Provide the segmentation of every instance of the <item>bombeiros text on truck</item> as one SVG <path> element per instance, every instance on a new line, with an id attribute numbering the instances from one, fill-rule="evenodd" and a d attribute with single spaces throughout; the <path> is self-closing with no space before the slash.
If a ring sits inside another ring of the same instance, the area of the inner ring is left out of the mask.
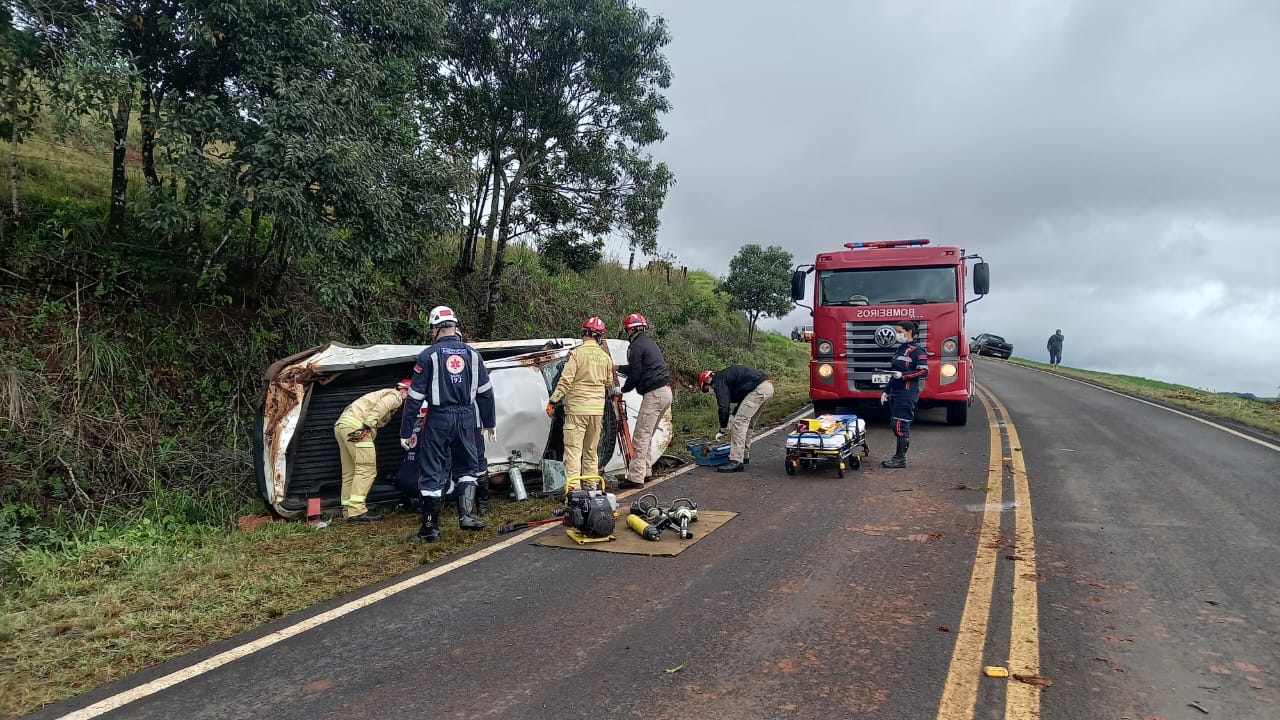
<path id="1" fill-rule="evenodd" d="M 967 306 L 989 292 L 989 266 L 982 258 L 955 247 L 931 246 L 928 239 L 846 243 L 845 250 L 819 253 L 814 264 L 799 266 L 792 276 L 792 298 L 813 315 L 810 394 L 817 414 L 832 413 L 840 408 L 877 403 L 890 378 L 888 371 L 896 345 L 894 323 L 910 319 L 918 324 L 917 342 L 929 353 L 931 370 L 920 396 L 919 408 L 945 407 L 949 425 L 965 425 L 974 394 L 974 382 L 964 321 Z M 966 301 L 967 260 L 976 259 L 972 272 L 973 299 Z M 809 274 L 814 274 L 812 307 L 803 304 Z"/>

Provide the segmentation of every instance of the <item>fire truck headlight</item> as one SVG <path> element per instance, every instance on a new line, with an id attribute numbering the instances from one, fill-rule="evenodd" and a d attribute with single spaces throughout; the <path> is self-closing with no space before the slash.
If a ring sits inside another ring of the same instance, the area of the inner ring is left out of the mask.
<path id="1" fill-rule="evenodd" d="M 821 340 L 817 346 L 817 352 L 821 355 L 831 355 L 833 348 L 831 343 L 826 340 Z"/>
<path id="2" fill-rule="evenodd" d="M 956 340 L 949 338 L 943 342 L 942 347 L 943 353 L 949 355 L 955 355 L 958 347 Z"/>
<path id="3" fill-rule="evenodd" d="M 821 378 L 827 379 L 832 377 L 834 371 L 833 366 L 829 363 L 823 363 L 818 366 L 818 373 Z"/>
<path id="4" fill-rule="evenodd" d="M 941 373 L 943 377 L 950 378 L 955 377 L 957 373 L 957 366 L 953 363 L 945 363 L 941 365 Z"/>

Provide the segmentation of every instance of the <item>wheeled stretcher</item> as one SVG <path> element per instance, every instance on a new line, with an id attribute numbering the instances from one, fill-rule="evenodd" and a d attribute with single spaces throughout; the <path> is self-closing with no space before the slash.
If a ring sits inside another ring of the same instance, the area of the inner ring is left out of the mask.
<path id="1" fill-rule="evenodd" d="M 786 438 L 785 468 L 788 475 L 795 475 L 801 467 L 814 471 L 821 462 L 835 462 L 837 477 L 843 477 L 845 469 L 858 469 L 862 461 L 869 453 L 867 442 L 865 421 L 854 415 L 825 415 L 800 420 Z"/>

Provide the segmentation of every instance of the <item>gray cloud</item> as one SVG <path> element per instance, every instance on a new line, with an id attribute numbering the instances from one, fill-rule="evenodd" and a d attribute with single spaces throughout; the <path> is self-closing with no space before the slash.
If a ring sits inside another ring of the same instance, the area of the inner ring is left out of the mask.
<path id="1" fill-rule="evenodd" d="M 731 5 L 686 0 L 641 0 L 670 23 L 674 39 L 668 53 L 675 73 L 668 139 L 655 151 L 678 175 L 663 215 L 662 243 L 687 263 L 722 273 L 739 244 L 782 244 L 801 261 L 852 240 L 922 236 L 982 253 L 993 265 L 993 295 L 971 307 L 969 333 L 999 332 L 1036 358 L 1054 327 L 1064 328 L 1070 363 L 1218 388 L 1272 395 L 1280 381 L 1280 203 L 1280 97 L 1273 82 L 1280 66 L 1280 4 L 1259 1 L 1124 3 L 1106 1 L 979 3 L 811 1 L 793 7 L 751 0 Z M 771 324 L 782 328 L 803 320 L 801 311 Z M 1248 362 L 1240 356 L 1242 342 L 1252 348 Z"/>

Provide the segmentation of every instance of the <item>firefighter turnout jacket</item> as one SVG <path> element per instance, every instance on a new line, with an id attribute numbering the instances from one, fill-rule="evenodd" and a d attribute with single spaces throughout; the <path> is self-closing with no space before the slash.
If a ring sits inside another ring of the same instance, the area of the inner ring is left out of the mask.
<path id="1" fill-rule="evenodd" d="M 383 427 L 390 423 L 401 404 L 400 392 L 395 389 L 382 389 L 363 395 L 346 407 L 335 424 L 357 430 L 365 426 L 373 429 L 367 438 L 358 442 L 357 446 L 372 447 L 377 428 Z"/>
<path id="2" fill-rule="evenodd" d="M 565 412 L 569 415 L 603 416 L 608 389 L 612 383 L 613 363 L 607 352 L 595 341 L 585 341 L 570 351 L 559 381 L 550 397 L 551 402 L 565 401 Z"/>

